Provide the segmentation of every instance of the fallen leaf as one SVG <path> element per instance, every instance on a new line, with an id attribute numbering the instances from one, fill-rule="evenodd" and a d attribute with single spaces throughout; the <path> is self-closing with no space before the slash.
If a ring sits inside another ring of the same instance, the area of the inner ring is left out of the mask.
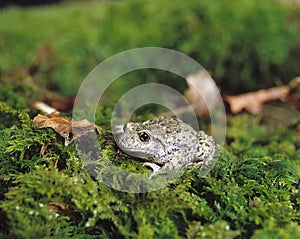
<path id="1" fill-rule="evenodd" d="M 50 212 L 60 215 L 66 216 L 74 218 L 76 216 L 76 212 L 74 211 L 74 207 L 63 202 L 48 202 L 46 205 L 46 209 Z"/>
<path id="2" fill-rule="evenodd" d="M 261 118 L 268 119 L 268 123 L 270 120 L 275 121 L 281 125 L 281 126 L 286 127 L 296 124 L 300 119 L 300 114 L 295 108 L 291 107 L 288 103 L 284 102 L 280 103 L 282 104 L 271 105 L 267 104 L 263 106 L 261 111 L 259 115 Z"/>
<path id="3" fill-rule="evenodd" d="M 42 102 L 44 102 L 48 105 L 56 109 L 57 111 L 62 112 L 70 112 L 73 108 L 74 102 L 76 97 L 71 95 L 72 96 L 62 96 L 54 92 L 45 89 L 41 92 L 42 98 Z"/>
<path id="4" fill-rule="evenodd" d="M 96 131 L 100 134 L 101 134 L 102 128 L 90 122 L 86 119 L 85 119 L 78 121 L 71 121 L 67 118 L 60 115 L 61 114 L 57 111 L 47 115 L 42 115 L 38 114 L 33 120 L 34 125 L 32 125 L 36 128 L 42 128 L 49 127 L 56 131 L 59 134 L 65 139 L 65 145 L 67 146 L 73 142 L 74 140 L 79 138 L 87 134 L 93 132 L 96 128 Z"/>
<path id="5" fill-rule="evenodd" d="M 300 77 L 296 77 L 295 79 L 290 82 L 289 86 L 289 90 L 288 94 L 286 98 L 286 101 L 297 108 L 300 112 Z"/>
<path id="6" fill-rule="evenodd" d="M 188 75 L 186 81 L 188 85 L 188 89 L 184 95 L 189 102 L 192 106 L 197 115 L 201 116 L 205 116 L 209 115 L 209 112 L 217 107 L 219 103 L 219 96 L 220 94 L 216 85 L 209 73 L 204 70 L 197 71 L 199 72 Z"/>
<path id="7" fill-rule="evenodd" d="M 231 112 L 235 114 L 240 112 L 243 110 L 245 110 L 252 114 L 256 115 L 261 111 L 263 104 L 264 104 L 271 101 L 279 99 L 285 99 L 289 91 L 289 87 L 287 86 L 282 86 L 280 87 L 274 87 L 253 92 L 251 92 L 234 96 L 232 96 L 228 95 L 224 97 L 224 101 L 225 101 L 229 104 Z"/>
<path id="8" fill-rule="evenodd" d="M 47 205 L 47 210 L 51 212 L 60 213 L 67 210 L 67 205 L 65 203 L 59 202 L 49 202 Z"/>
<path id="9" fill-rule="evenodd" d="M 76 97 L 74 96 L 66 96 L 68 97 L 63 97 L 60 99 L 54 100 L 51 102 L 50 103 L 51 106 L 61 112 L 70 112 L 73 108 L 74 102 Z"/>

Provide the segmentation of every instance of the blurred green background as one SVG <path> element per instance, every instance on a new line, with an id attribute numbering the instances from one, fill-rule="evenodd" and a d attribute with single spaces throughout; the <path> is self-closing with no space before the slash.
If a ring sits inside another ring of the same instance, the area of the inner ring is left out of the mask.
<path id="1" fill-rule="evenodd" d="M 50 90 L 55 90 L 64 95 L 76 94 L 78 87 L 88 73 L 98 64 L 107 58 L 122 51 L 138 47 L 153 46 L 170 48 L 189 55 L 197 61 L 212 74 L 223 94 L 234 94 L 271 86 L 286 84 L 293 77 L 299 74 L 298 60 L 300 52 L 299 35 L 300 10 L 294 5 L 281 4 L 277 1 L 272 0 L 258 1 L 223 0 L 215 1 L 206 0 L 198 1 L 185 1 L 175 0 L 171 2 L 158 0 L 146 1 L 131 0 L 129 1 L 93 1 L 89 2 L 71 1 L 63 1 L 59 4 L 50 6 L 22 8 L 11 6 L 4 8 L 0 11 L 0 77 L 7 72 L 35 61 L 40 48 L 46 46 L 52 50 L 51 60 L 56 63 L 50 70 L 40 75 L 39 80 L 46 83 Z M 137 72 L 130 75 L 130 79 L 118 87 L 125 88 L 137 83 L 152 81 L 160 82 L 173 77 L 168 74 L 145 73 Z"/>

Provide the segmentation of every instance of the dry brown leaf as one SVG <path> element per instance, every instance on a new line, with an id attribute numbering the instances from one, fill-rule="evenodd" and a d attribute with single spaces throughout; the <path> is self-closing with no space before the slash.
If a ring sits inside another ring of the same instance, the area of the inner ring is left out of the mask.
<path id="1" fill-rule="evenodd" d="M 36 128 L 42 128 L 49 127 L 53 129 L 63 137 L 65 138 L 68 137 L 71 132 L 71 124 L 70 120 L 62 116 L 57 112 L 53 112 L 53 113 L 46 115 L 42 115 L 38 114 L 33 120 L 34 126 Z"/>
<path id="2" fill-rule="evenodd" d="M 209 111 L 217 108 L 221 100 L 219 91 L 214 81 L 209 74 L 209 73 L 204 70 L 201 70 L 197 72 L 189 75 L 185 78 L 189 88 L 185 91 L 184 95 L 190 104 L 190 105 L 177 108 L 169 112 L 162 113 L 161 115 L 172 116 L 176 115 L 176 116 L 191 112 L 195 112 L 198 116 L 209 117 Z"/>
<path id="3" fill-rule="evenodd" d="M 42 102 L 43 102 L 51 107 L 55 108 L 57 111 L 62 112 L 68 112 L 72 111 L 74 103 L 76 97 L 71 95 L 72 96 L 62 96 L 54 92 L 45 89 L 41 92 L 42 98 Z"/>
<path id="4" fill-rule="evenodd" d="M 59 202 L 49 202 L 47 205 L 47 210 L 51 212 L 60 213 L 67 210 L 67 205 L 65 203 Z"/>
<path id="5" fill-rule="evenodd" d="M 75 99 L 75 96 L 73 96 L 63 97 L 49 91 L 45 91 L 47 90 L 43 91 L 44 97 L 44 98 L 43 102 L 39 101 L 38 101 L 34 103 L 34 107 L 39 110 L 44 112 L 44 113 L 48 114 L 52 113 L 56 111 L 61 112 L 70 112 L 73 108 L 74 103 Z"/>
<path id="6" fill-rule="evenodd" d="M 288 103 L 283 102 L 279 104 L 277 102 L 275 105 L 271 105 L 267 104 L 263 106 L 261 111 L 259 115 L 261 116 L 259 117 L 266 119 L 271 120 L 282 126 L 287 127 L 296 124 L 300 119 L 300 114 L 295 108 L 291 107 Z"/>
<path id="7" fill-rule="evenodd" d="M 69 112 L 73 109 L 75 98 L 75 96 L 66 96 L 68 97 L 63 97 L 60 99 L 50 101 L 50 105 L 54 108 L 61 112 Z"/>
<path id="8" fill-rule="evenodd" d="M 201 70 L 193 74 L 189 74 L 186 80 L 189 87 L 185 94 L 184 94 L 187 99 L 195 110 L 196 114 L 201 116 L 210 115 L 208 110 L 212 110 L 218 106 L 218 101 L 220 93 L 218 91 L 214 81 L 209 74 L 209 73 L 204 70 Z"/>
<path id="9" fill-rule="evenodd" d="M 93 132 L 96 128 L 96 131 L 100 134 L 101 134 L 102 128 L 92 123 L 85 119 L 78 121 L 71 121 L 67 118 L 60 115 L 59 112 L 53 112 L 53 113 L 46 115 L 42 115 L 38 114 L 33 120 L 34 126 L 36 128 L 42 128 L 49 127 L 53 129 L 65 139 L 65 145 L 67 146 L 75 140 L 87 134 Z"/>
<path id="10" fill-rule="evenodd" d="M 66 216 L 74 218 L 76 215 L 76 214 L 72 205 L 69 205 L 63 202 L 48 202 L 46 205 L 46 209 L 50 212 L 60 215 Z"/>
<path id="11" fill-rule="evenodd" d="M 263 104 L 264 104 L 271 101 L 279 99 L 285 99 L 289 91 L 289 87 L 287 86 L 284 86 L 280 87 L 274 87 L 253 92 L 251 92 L 234 96 L 232 96 L 228 95 L 224 97 L 224 101 L 225 101 L 229 104 L 231 112 L 235 114 L 240 112 L 243 110 L 249 111 L 248 112 L 256 115 L 257 114 L 261 111 Z"/>
<path id="12" fill-rule="evenodd" d="M 300 77 L 296 77 L 295 79 L 290 82 L 289 87 L 289 92 L 287 96 L 286 101 L 294 106 L 300 111 Z"/>

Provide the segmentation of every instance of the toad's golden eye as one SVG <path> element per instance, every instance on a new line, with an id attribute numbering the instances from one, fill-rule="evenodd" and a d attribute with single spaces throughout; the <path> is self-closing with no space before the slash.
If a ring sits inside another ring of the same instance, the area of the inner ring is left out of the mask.
<path id="1" fill-rule="evenodd" d="M 149 134 L 143 131 L 144 132 L 139 132 L 138 135 L 141 141 L 143 142 L 147 142 L 151 139 L 150 138 Z"/>

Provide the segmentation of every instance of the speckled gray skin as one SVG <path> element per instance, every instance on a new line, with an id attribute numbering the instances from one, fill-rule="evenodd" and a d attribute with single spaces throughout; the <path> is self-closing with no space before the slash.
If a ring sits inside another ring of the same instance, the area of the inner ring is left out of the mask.
<path id="1" fill-rule="evenodd" d="M 197 132 L 191 127 L 177 118 L 163 116 L 159 116 L 142 123 L 132 123 L 130 122 L 119 128 L 115 137 L 116 142 L 120 149 L 129 155 L 144 159 L 146 160 L 145 166 L 152 168 L 153 172 L 150 176 L 150 178 L 156 174 L 165 172 L 169 170 L 183 169 L 190 166 L 195 166 L 207 164 L 213 159 L 215 148 L 215 144 L 213 138 L 202 131 Z"/>

